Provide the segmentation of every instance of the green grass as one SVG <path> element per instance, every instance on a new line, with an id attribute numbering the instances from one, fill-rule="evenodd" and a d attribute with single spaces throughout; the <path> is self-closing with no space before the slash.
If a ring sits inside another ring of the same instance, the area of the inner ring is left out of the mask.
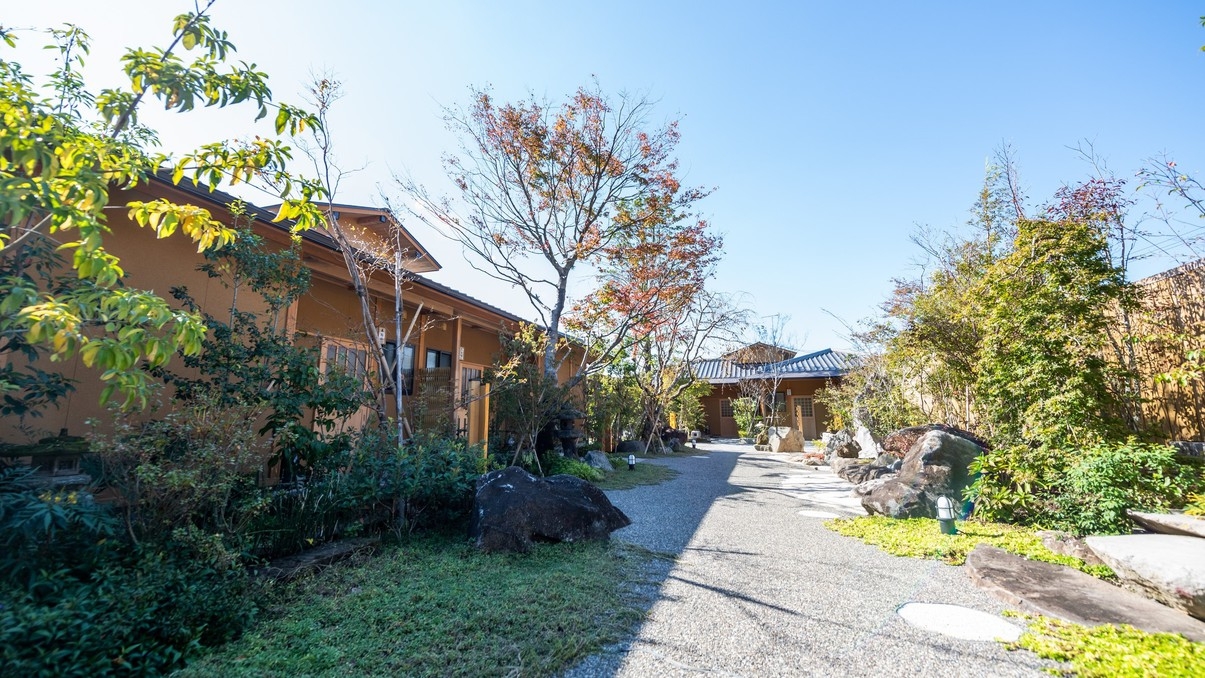
<path id="1" fill-rule="evenodd" d="M 1041 538 L 1030 528 L 994 523 L 972 522 L 957 522 L 958 535 L 942 535 L 936 520 L 927 518 L 895 519 L 882 516 L 866 516 L 825 521 L 826 527 L 846 536 L 854 537 L 895 555 L 940 560 L 955 565 L 963 565 L 969 552 L 978 544 L 987 543 L 1026 558 L 1069 566 L 1103 579 L 1114 579 L 1114 574 L 1108 566 L 1086 564 L 1080 559 L 1055 553 L 1042 544 Z"/>
<path id="2" fill-rule="evenodd" d="M 648 463 L 637 463 L 634 470 L 629 470 L 626 460 L 612 456 L 611 461 L 615 468 L 614 472 L 608 474 L 601 480 L 594 483 L 600 488 L 606 490 L 616 490 L 629 489 L 637 486 L 658 484 L 677 476 L 679 472 L 663 465 Z M 668 455 L 658 455 L 663 457 Z"/>
<path id="3" fill-rule="evenodd" d="M 644 605 L 629 583 L 643 575 L 651 554 L 620 543 L 540 544 L 529 555 L 484 555 L 459 538 L 429 537 L 389 547 L 378 555 L 332 567 L 311 578 L 278 588 L 270 616 L 237 641 L 202 656 L 190 665 L 180 676 L 338 676 L 383 675 L 430 676 L 552 675 L 605 646 L 621 639 L 643 618 Z"/>
<path id="4" fill-rule="evenodd" d="M 1025 616 L 1029 629 L 1013 646 L 1026 649 L 1046 659 L 1063 662 L 1064 666 L 1048 671 L 1057 675 L 1073 675 L 1079 678 L 1190 678 L 1205 676 L 1205 644 L 1192 642 L 1178 635 L 1162 633 L 1148 633 L 1126 625 L 1107 625 L 1088 627 L 1045 617 Z"/>

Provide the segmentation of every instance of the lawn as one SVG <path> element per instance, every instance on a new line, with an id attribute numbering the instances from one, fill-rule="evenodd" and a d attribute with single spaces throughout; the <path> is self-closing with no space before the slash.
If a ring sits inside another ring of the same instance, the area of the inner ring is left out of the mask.
<path id="1" fill-rule="evenodd" d="M 310 578 L 278 587 L 266 617 L 241 639 L 199 657 L 180 676 L 259 676 L 386 675 L 433 676 L 552 675 L 629 634 L 643 617 L 647 604 L 633 583 L 647 577 L 652 554 L 621 543 L 540 544 L 529 555 L 486 555 L 478 552 L 461 537 L 424 537 L 386 548 L 379 554 L 330 568 Z"/>
<path id="2" fill-rule="evenodd" d="M 615 490 L 630 489 L 637 486 L 658 484 L 676 477 L 679 472 L 666 466 L 639 461 L 635 465 L 635 470 L 629 470 L 626 459 L 617 456 L 609 458 L 616 470 L 610 473 L 606 473 L 603 479 L 594 483 L 600 488 L 606 490 Z M 657 455 L 663 457 L 669 455 Z"/>

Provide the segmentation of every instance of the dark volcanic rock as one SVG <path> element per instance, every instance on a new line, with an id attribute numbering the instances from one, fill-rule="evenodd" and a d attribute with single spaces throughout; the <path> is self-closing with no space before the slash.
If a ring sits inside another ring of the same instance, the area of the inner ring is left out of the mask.
<path id="1" fill-rule="evenodd" d="M 883 451 L 902 458 L 924 434 L 935 430 L 966 439 L 986 451 L 990 449 L 988 443 L 967 431 L 943 424 L 928 424 L 919 426 L 904 428 L 889 434 L 882 444 Z"/>
<path id="2" fill-rule="evenodd" d="M 633 454 L 639 454 L 645 452 L 645 443 L 633 440 L 626 440 L 619 443 L 615 450 L 615 453 L 624 455 Z"/>
<path id="3" fill-rule="evenodd" d="M 910 448 L 904 458 L 897 477 L 878 486 L 862 497 L 862 506 L 868 513 L 900 518 L 907 517 L 936 517 L 936 499 L 943 495 L 952 498 L 956 505 L 960 502 L 963 491 L 971 482 L 967 466 L 985 450 L 967 439 L 937 430 L 932 430 L 923 434 Z"/>
<path id="4" fill-rule="evenodd" d="M 854 484 L 860 484 L 867 481 L 891 475 L 895 475 L 897 471 L 889 466 L 881 466 L 873 464 L 848 465 L 837 472 L 838 476 Z"/>
<path id="5" fill-rule="evenodd" d="M 559 475 L 541 479 L 516 466 L 487 473 L 478 480 L 473 517 L 470 533 L 479 549 L 489 552 L 506 551 L 527 552 L 534 541 L 568 542 L 608 539 L 611 532 L 631 524 L 630 519 L 610 502 L 603 492 L 594 485 L 573 476 Z"/>

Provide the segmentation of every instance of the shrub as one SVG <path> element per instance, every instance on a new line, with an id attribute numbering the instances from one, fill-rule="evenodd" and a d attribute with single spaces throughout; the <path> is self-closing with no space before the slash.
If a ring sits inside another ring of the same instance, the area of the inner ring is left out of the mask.
<path id="1" fill-rule="evenodd" d="M 1123 443 L 1098 445 L 1088 450 L 1069 470 L 1057 501 L 1062 527 L 1083 534 L 1128 532 L 1133 527 L 1126 510 L 1163 511 L 1184 506 L 1191 491 L 1202 488 L 1201 465 L 1178 460 L 1176 449 L 1169 446 L 1139 443 L 1133 438 Z"/>
<path id="2" fill-rule="evenodd" d="M 216 645 L 236 637 L 251 622 L 255 609 L 247 597 L 249 578 L 240 568 L 214 567 L 185 548 L 158 550 L 141 549 L 128 558 L 114 558 L 82 580 L 65 571 L 44 571 L 32 587 L 7 586 L 0 590 L 0 673 L 7 675 L 154 675 L 178 668 L 201 644 Z"/>
<path id="3" fill-rule="evenodd" d="M 121 539 L 126 535 L 111 509 L 92 503 L 87 493 L 50 492 L 33 486 L 28 470 L 7 469 L 0 474 L 0 636 L 0 675 L 118 675 L 163 673 L 179 666 L 199 644 L 217 644 L 237 636 L 250 622 L 255 610 L 248 597 L 249 580 L 237 554 L 227 549 L 219 537 L 184 525 L 137 546 Z"/>
<path id="4" fill-rule="evenodd" d="M 1199 463 L 1178 458 L 1174 447 L 1142 443 L 1132 438 L 1122 443 L 1102 443 L 1081 451 L 1068 451 L 1046 446 L 1035 447 L 1015 446 L 999 449 L 979 458 L 971 468 L 981 476 L 968 491 L 968 497 L 975 500 L 975 516 L 986 520 L 1057 527 L 1081 534 L 1122 533 L 1131 530 L 1131 522 L 1126 513 L 1129 509 L 1159 511 L 1185 506 L 1190 492 L 1205 486 L 1205 478 Z"/>
<path id="5" fill-rule="evenodd" d="M 589 482 L 598 482 L 604 479 L 604 474 L 601 470 L 597 469 L 582 461 L 563 457 L 556 457 L 551 462 L 547 470 L 547 475 L 569 475 L 580 478 Z M 626 459 L 622 462 L 626 467 Z"/>

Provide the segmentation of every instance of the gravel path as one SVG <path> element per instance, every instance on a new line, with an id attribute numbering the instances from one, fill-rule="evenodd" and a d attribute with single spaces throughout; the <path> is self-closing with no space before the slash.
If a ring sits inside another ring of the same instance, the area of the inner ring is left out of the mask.
<path id="1" fill-rule="evenodd" d="M 615 533 L 616 538 L 677 557 L 659 564 L 660 586 L 647 618 L 632 641 L 590 658 L 565 675 L 572 678 L 599 676 L 1038 676 L 1044 663 L 1028 652 L 1010 652 L 998 643 L 960 640 L 913 627 L 895 612 L 905 602 L 950 603 L 992 613 L 1002 612 L 1002 604 L 972 586 L 962 569 L 931 561 L 896 557 L 825 529 L 825 517 L 862 514 L 846 485 L 825 469 L 809 469 L 798 462 L 798 456 L 753 452 L 749 446 L 718 444 L 700 445 L 698 457 L 677 457 L 654 461 L 680 470 L 678 478 L 660 485 L 608 492 L 610 499 L 633 519 L 633 525 Z"/>

